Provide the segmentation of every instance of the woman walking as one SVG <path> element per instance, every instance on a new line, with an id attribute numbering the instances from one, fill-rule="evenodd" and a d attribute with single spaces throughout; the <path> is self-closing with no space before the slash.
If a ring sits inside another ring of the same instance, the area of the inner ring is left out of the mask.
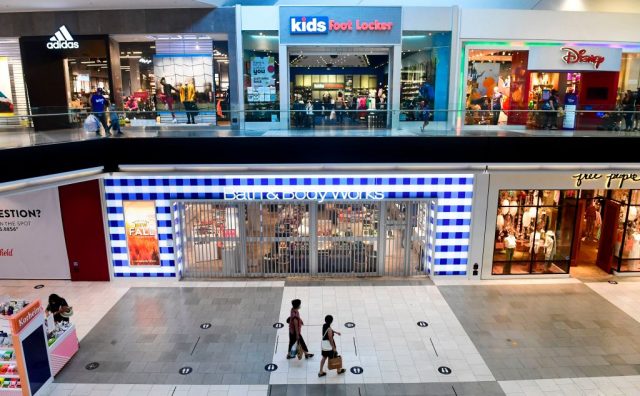
<path id="1" fill-rule="evenodd" d="M 292 302 L 292 307 L 291 311 L 290 316 L 287 321 L 289 324 L 289 346 L 287 350 L 287 360 L 296 357 L 290 355 L 291 349 L 296 342 L 298 343 L 298 348 L 302 348 L 306 359 L 313 357 L 314 355 L 308 352 L 308 349 L 304 340 L 301 333 L 301 329 L 303 324 L 304 324 L 300 316 L 299 311 L 301 304 L 301 299 L 293 299 Z"/>
<path id="2" fill-rule="evenodd" d="M 326 372 L 322 371 L 326 360 L 329 359 L 334 358 L 338 356 L 337 350 L 334 338 L 334 334 L 341 335 L 341 333 L 334 331 L 331 327 L 334 318 L 330 315 L 325 316 L 325 322 L 323 325 L 322 330 L 323 334 L 321 346 L 322 346 L 322 358 L 320 364 L 320 370 L 317 377 L 322 377 L 326 376 Z M 343 374 L 346 370 L 342 367 L 337 370 L 337 374 Z"/>

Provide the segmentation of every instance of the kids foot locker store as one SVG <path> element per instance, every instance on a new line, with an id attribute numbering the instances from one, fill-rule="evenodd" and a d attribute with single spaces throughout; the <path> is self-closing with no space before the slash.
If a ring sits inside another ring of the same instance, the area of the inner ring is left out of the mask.
<path id="1" fill-rule="evenodd" d="M 113 277 L 158 277 L 203 278 L 245 276 L 336 276 L 371 275 L 375 276 L 450 275 L 466 275 L 469 256 L 474 174 L 355 174 L 289 174 L 154 176 L 123 174 L 104 179 Z"/>

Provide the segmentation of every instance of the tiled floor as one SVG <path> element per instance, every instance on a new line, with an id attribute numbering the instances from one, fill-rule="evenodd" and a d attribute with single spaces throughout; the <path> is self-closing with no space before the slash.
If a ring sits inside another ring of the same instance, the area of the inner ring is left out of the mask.
<path id="1" fill-rule="evenodd" d="M 277 320 L 278 306 L 282 298 L 282 288 L 189 288 L 131 288 L 84 339 L 80 350 L 71 362 L 57 377 L 57 382 L 86 383 L 176 384 L 237 385 L 269 384 L 269 374 L 263 369 L 272 354 L 276 336 L 272 324 Z M 91 372 L 84 367 L 92 362 L 99 362 L 101 366 Z M 191 367 L 194 371 L 188 375 L 178 374 L 181 367 Z M 210 323 L 211 327 L 205 330 L 200 327 L 204 323 Z"/>
<path id="2" fill-rule="evenodd" d="M 402 129 L 331 128 L 253 130 L 255 129 L 233 130 L 228 127 L 200 127 L 191 128 L 186 125 L 171 125 L 150 128 L 132 127 L 123 128 L 124 136 L 109 138 L 190 137 L 312 137 L 396 136 L 400 137 L 435 136 L 540 136 L 586 137 L 590 136 L 603 137 L 635 137 L 640 136 L 639 132 L 594 131 L 530 130 L 522 130 L 514 129 L 508 126 L 498 130 L 493 126 L 484 128 L 464 129 L 455 130 L 441 129 L 433 126 L 421 133 L 419 124 L 401 125 Z M 87 133 L 81 129 L 58 130 L 42 132 L 35 132 L 31 129 L 19 129 L 0 129 L 0 148 L 11 148 L 60 143 L 74 141 L 81 141 L 105 138 L 94 133 Z"/>
<path id="3" fill-rule="evenodd" d="M 498 381 L 516 380 L 635 375 L 640 372 L 640 324 L 628 315 L 583 284 L 561 285 L 448 286 L 440 288 L 447 301 L 462 323 Z"/>
<path id="4" fill-rule="evenodd" d="M 224 280 L 208 282 L 182 282 L 163 280 L 120 280 L 108 283 L 73 283 L 62 281 L 0 281 L 0 294 L 45 300 L 50 292 L 61 294 L 74 306 L 74 320 L 82 337 L 81 349 L 48 390 L 48 395 L 156 395 L 293 396 L 462 395 L 640 395 L 640 310 L 636 302 L 640 293 L 639 279 L 614 278 L 620 283 L 583 283 L 575 279 L 466 282 L 446 279 L 416 281 L 392 279 L 312 280 Z M 347 369 L 359 365 L 364 371 L 359 376 L 350 372 L 339 376 L 331 370 L 325 378 L 317 378 L 322 322 L 325 314 L 334 314 L 334 328 L 343 334 L 336 339 Z M 292 298 L 301 298 L 305 339 L 316 356 L 310 360 L 286 360 L 287 329 L 273 329 L 274 322 L 285 322 Z M 193 373 L 183 377 L 176 372 L 181 366 L 193 367 Z M 83 367 L 92 360 L 102 364 L 97 370 L 87 371 Z M 279 369 L 269 374 L 263 369 L 266 363 L 276 363 Z M 449 367 L 453 372 L 447 376 L 438 372 L 439 366 Z M 200 323 L 211 322 L 210 329 L 200 329 Z M 344 322 L 355 322 L 354 329 L 345 328 Z M 417 327 L 418 320 L 428 322 L 428 327 Z M 38 291 L 32 287 L 40 283 L 46 286 Z"/>
<path id="5" fill-rule="evenodd" d="M 313 287 L 285 287 L 280 317 L 283 322 L 289 313 L 291 299 L 298 298 L 303 302 L 301 314 L 305 323 L 302 334 L 311 349 L 319 350 L 325 314 L 334 315 L 334 328 L 343 334 L 337 340 L 337 347 L 342 356 L 345 367 L 360 366 L 365 370 L 360 376 L 349 372 L 341 376 L 330 374 L 322 379 L 317 377 L 318 361 L 285 360 L 288 343 L 288 328 L 278 330 L 278 345 L 273 360 L 280 368 L 271 375 L 270 384 L 379 383 L 418 383 L 472 381 L 494 381 L 493 376 L 468 336 L 436 287 L 432 286 L 369 286 L 347 287 Z M 447 376 L 437 372 L 440 366 L 449 367 L 453 372 Z M 355 328 L 349 329 L 343 325 L 347 322 L 355 323 Z M 428 327 L 418 327 L 418 321 L 427 321 Z"/>

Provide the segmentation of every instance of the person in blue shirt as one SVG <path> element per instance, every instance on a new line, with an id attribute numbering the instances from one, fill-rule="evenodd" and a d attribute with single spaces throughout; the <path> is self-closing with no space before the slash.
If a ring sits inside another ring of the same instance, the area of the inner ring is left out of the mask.
<path id="1" fill-rule="evenodd" d="M 93 94 L 90 99 L 92 112 L 98 119 L 102 125 L 107 135 L 111 135 L 107 122 L 105 110 L 108 106 L 108 100 L 104 96 L 103 89 L 99 87 Z M 99 129 L 95 134 L 100 134 Z"/>

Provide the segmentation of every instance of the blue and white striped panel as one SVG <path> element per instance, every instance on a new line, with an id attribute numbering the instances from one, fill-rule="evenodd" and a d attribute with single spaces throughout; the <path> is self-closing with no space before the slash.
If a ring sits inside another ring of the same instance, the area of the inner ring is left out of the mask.
<path id="1" fill-rule="evenodd" d="M 351 191 L 382 192 L 386 199 L 437 199 L 436 232 L 433 255 L 433 273 L 437 275 L 465 275 L 467 270 L 474 176 L 470 174 L 384 174 L 375 176 L 350 174 L 332 175 L 309 174 L 305 175 L 245 175 L 182 177 L 161 176 L 155 177 L 137 177 L 133 176 L 113 177 L 104 179 L 108 213 L 122 213 L 122 200 L 155 200 L 159 211 L 170 217 L 170 203 L 176 200 L 223 200 L 225 195 L 235 191 L 268 194 L 283 199 L 283 193 L 301 193 L 329 191 L 343 193 Z M 160 233 L 171 232 L 171 225 L 159 225 L 159 236 L 167 249 L 171 243 L 171 253 L 165 252 L 160 258 L 172 267 L 174 277 L 176 255 L 173 250 L 173 235 Z M 110 227 L 111 239 L 123 249 L 122 253 L 126 262 L 126 243 L 123 226 L 121 232 L 123 240 L 118 239 L 120 233 Z M 139 271 L 124 264 L 130 276 Z M 143 274 L 152 273 L 148 268 L 139 270 Z M 159 269 L 158 276 L 165 276 L 163 271 L 164 267 Z M 116 273 L 128 273 L 122 268 L 118 268 Z"/>
<path id="2" fill-rule="evenodd" d="M 181 211 L 180 208 L 182 204 L 180 203 L 173 203 L 174 219 L 174 235 L 175 255 L 177 266 L 178 277 L 182 278 L 183 271 L 182 242 L 182 234 L 180 216 Z"/>
<path id="3" fill-rule="evenodd" d="M 426 242 L 427 244 L 427 270 L 430 275 L 433 271 L 434 263 L 435 260 L 434 253 L 436 226 L 435 227 L 436 220 L 435 216 L 436 212 L 436 201 L 428 201 L 429 208 L 427 222 L 427 232 L 428 238 Z"/>

